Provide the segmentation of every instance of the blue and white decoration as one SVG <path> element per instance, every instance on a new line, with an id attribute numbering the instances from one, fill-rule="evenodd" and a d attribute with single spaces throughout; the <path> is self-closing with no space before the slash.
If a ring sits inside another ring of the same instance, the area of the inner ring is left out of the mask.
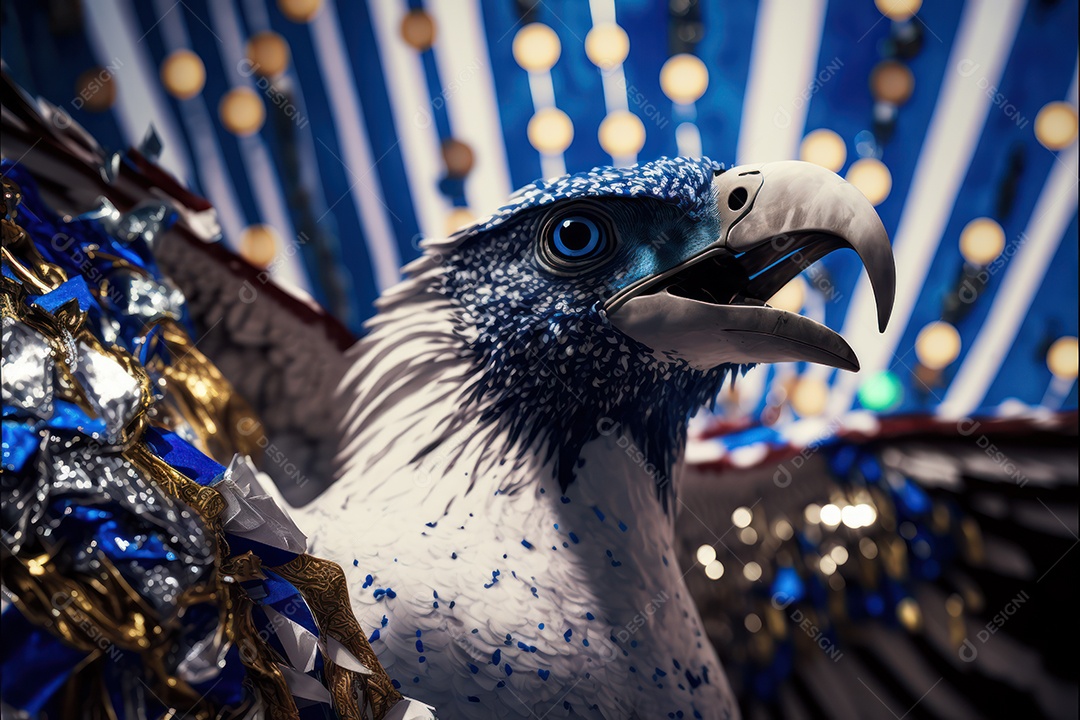
<path id="1" fill-rule="evenodd" d="M 789 363 L 753 371 L 722 398 L 726 416 L 769 425 L 785 436 L 796 419 L 845 417 L 852 409 L 894 413 L 935 412 L 946 418 L 1076 408 L 1077 262 L 1077 70 L 1076 3 L 1045 0 L 985 0 L 923 4 L 917 0 L 754 0 L 745 3 L 627 0 L 464 0 L 277 0 L 104 0 L 65 4 L 5 2 L 3 61 L 21 85 L 61 106 L 108 148 L 137 145 L 151 123 L 164 141 L 163 165 L 217 206 L 225 241 L 298 294 L 310 294 L 358 333 L 376 295 L 399 280 L 399 266 L 419 255 L 420 238 L 438 238 L 495 210 L 512 190 L 542 177 L 675 155 L 708 156 L 728 165 L 802 157 L 846 176 L 874 202 L 894 243 L 898 269 L 896 310 L 884 337 L 871 331 L 874 302 L 854 254 L 838 253 L 818 262 L 773 300 L 844 331 L 863 364 L 859 374 Z M 695 449 L 712 460 L 726 451 L 719 444 Z"/>

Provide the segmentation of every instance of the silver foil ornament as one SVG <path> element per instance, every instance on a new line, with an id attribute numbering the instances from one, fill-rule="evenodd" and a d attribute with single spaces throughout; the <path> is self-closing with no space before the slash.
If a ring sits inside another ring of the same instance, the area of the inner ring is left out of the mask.
<path id="1" fill-rule="evenodd" d="M 50 345 L 40 333 L 12 317 L 3 316 L 2 335 L 2 396 L 4 406 L 13 407 L 43 419 L 51 417 L 53 409 L 53 376 L 54 362 Z"/>

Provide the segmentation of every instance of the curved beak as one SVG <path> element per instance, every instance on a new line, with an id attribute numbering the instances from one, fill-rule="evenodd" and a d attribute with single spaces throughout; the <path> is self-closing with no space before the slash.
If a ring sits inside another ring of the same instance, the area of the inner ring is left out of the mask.
<path id="1" fill-rule="evenodd" d="M 854 249 L 862 261 L 875 293 L 879 330 L 884 331 L 891 313 L 895 289 L 895 268 L 889 238 L 873 206 L 859 190 L 828 170 L 806 162 L 788 161 L 734 167 L 715 178 L 712 189 L 721 228 L 719 238 L 702 251 L 672 267 L 629 286 L 608 300 L 605 307 L 613 325 L 651 348 L 657 356 L 672 361 L 682 359 L 701 371 L 726 363 L 737 364 L 790 361 L 808 361 L 854 371 L 860 367 L 856 355 L 840 335 L 811 319 L 767 306 L 766 301 L 795 276 L 829 253 L 842 248 Z"/>

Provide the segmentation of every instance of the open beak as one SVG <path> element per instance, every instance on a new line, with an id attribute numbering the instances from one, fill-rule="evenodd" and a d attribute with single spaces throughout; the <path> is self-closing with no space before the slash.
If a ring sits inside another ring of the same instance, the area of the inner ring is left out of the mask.
<path id="1" fill-rule="evenodd" d="M 701 371 L 727 363 L 737 364 L 808 361 L 857 372 L 860 363 L 842 336 L 809 318 L 767 306 L 766 301 L 801 271 L 836 249 L 851 248 L 860 256 L 875 293 L 879 330 L 884 331 L 891 312 L 895 288 L 895 266 L 888 236 L 874 208 L 859 190 L 832 172 L 807 162 L 787 161 L 735 167 L 714 178 L 713 193 L 720 221 L 720 237 L 704 250 L 669 269 L 634 283 L 608 300 L 605 308 L 614 326 L 651 348 L 658 356 L 672 361 L 682 359 Z"/>

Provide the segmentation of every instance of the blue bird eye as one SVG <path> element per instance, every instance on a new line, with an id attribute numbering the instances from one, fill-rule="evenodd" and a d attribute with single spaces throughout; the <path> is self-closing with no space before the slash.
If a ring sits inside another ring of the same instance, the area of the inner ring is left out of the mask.
<path id="1" fill-rule="evenodd" d="M 599 260 L 607 258 L 614 251 L 615 238 L 606 214 L 590 204 L 578 203 L 572 208 L 564 208 L 551 214 L 544 223 L 538 248 L 539 257 L 545 266 L 553 272 L 564 275 L 577 274 L 597 265 Z"/>
<path id="2" fill-rule="evenodd" d="M 600 231 L 593 221 L 583 216 L 572 216 L 563 220 L 556 225 L 553 232 L 553 246 L 556 253 L 568 259 L 582 259 L 591 256 L 601 250 L 602 240 Z"/>

